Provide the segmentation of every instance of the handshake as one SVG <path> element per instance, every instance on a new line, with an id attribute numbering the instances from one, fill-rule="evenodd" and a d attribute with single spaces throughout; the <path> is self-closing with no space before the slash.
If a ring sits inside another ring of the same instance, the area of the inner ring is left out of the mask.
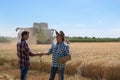
<path id="1" fill-rule="evenodd" d="M 42 52 L 41 52 L 34 53 L 34 56 L 38 56 L 42 57 L 43 55 L 43 53 Z"/>
<path id="2" fill-rule="evenodd" d="M 41 57 L 43 56 L 43 53 L 41 52 L 37 52 L 37 55 Z"/>
<path id="3" fill-rule="evenodd" d="M 38 56 L 42 57 L 44 55 L 48 55 L 50 53 L 42 52 L 38 52 L 33 54 L 34 56 Z"/>
<path id="4" fill-rule="evenodd" d="M 48 55 L 48 53 L 38 52 L 35 54 L 41 57 L 44 55 Z"/>

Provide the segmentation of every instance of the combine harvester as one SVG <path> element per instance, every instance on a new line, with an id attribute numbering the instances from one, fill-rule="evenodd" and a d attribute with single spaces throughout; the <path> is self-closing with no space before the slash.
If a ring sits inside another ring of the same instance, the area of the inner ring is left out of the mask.
<path id="1" fill-rule="evenodd" d="M 55 29 L 49 29 L 48 27 L 48 23 L 44 23 L 43 22 L 39 23 L 35 23 L 34 22 L 33 27 L 25 28 L 19 28 L 21 27 L 16 28 L 16 31 L 20 31 L 18 33 L 18 37 L 16 38 L 20 39 L 21 37 L 21 32 L 25 30 L 29 31 L 30 33 L 30 37 L 28 41 L 28 43 L 33 44 L 48 44 L 52 43 L 55 37 L 54 36 Z"/>

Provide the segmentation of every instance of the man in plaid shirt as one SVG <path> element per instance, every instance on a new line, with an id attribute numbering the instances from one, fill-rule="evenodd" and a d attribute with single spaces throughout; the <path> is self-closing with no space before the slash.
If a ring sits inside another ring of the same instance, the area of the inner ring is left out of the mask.
<path id="1" fill-rule="evenodd" d="M 20 76 L 21 79 L 19 80 L 26 80 L 27 79 L 26 75 L 27 77 L 28 68 L 29 70 L 30 60 L 30 56 L 35 56 L 40 55 L 38 53 L 36 54 L 31 52 L 29 47 L 27 43 L 26 44 L 26 40 L 28 40 L 29 36 L 29 32 L 27 31 L 23 31 L 21 35 L 22 38 L 21 39 L 17 44 L 17 51 L 18 61 L 21 73 L 21 78 Z"/>

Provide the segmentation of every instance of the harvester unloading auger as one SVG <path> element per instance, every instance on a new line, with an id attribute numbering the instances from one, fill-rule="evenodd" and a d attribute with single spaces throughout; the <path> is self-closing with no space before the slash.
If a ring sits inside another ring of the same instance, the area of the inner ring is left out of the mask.
<path id="1" fill-rule="evenodd" d="M 20 27 L 16 28 L 16 32 L 17 31 L 19 30 L 18 35 L 18 39 L 22 38 L 21 37 L 21 32 L 25 30 L 29 31 L 30 33 L 30 37 L 28 41 L 28 43 L 33 44 L 49 44 L 53 42 L 54 38 L 54 32 L 57 30 L 53 29 L 49 29 L 48 27 L 48 23 L 35 23 L 34 22 L 33 27 L 27 28 L 18 28 Z"/>

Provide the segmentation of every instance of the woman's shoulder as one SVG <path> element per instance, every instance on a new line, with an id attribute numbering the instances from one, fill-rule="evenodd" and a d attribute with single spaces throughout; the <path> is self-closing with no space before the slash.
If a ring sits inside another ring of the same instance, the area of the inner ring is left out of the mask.
<path id="1" fill-rule="evenodd" d="M 64 41 L 63 44 L 66 48 L 67 47 L 69 46 L 67 42 Z"/>
<path id="2" fill-rule="evenodd" d="M 52 45 L 52 47 L 56 46 L 57 42 L 53 42 Z"/>
<path id="3" fill-rule="evenodd" d="M 67 47 L 69 46 L 67 42 L 65 41 L 63 41 L 62 44 L 62 46 Z M 52 45 L 52 46 L 56 46 L 57 44 L 57 42 L 53 42 Z"/>

